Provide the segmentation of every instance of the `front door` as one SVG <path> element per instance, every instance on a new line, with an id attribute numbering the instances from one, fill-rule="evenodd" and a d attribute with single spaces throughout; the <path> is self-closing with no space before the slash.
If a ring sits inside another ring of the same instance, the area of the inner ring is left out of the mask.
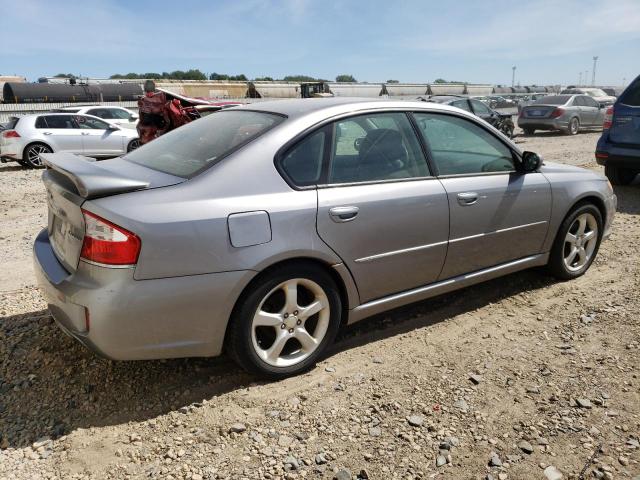
<path id="1" fill-rule="evenodd" d="M 447 193 L 450 212 L 450 233 L 447 257 L 440 279 L 449 278 L 539 253 L 547 233 L 551 210 L 551 196 L 549 183 L 541 173 L 522 174 L 516 171 L 514 155 L 511 149 L 491 132 L 469 119 L 451 115 L 434 113 L 416 113 L 415 117 L 420 130 L 423 134 L 439 178 Z"/>
<path id="2" fill-rule="evenodd" d="M 446 193 L 441 183 L 430 173 L 418 140 L 406 114 L 401 112 L 392 112 L 354 116 L 333 123 L 330 159 L 325 180 L 326 185 L 318 188 L 318 205 L 317 226 L 319 235 L 342 259 L 353 275 L 359 291 L 361 303 L 433 282 L 438 278 L 446 256 L 449 225 L 449 208 Z"/>
<path id="3" fill-rule="evenodd" d="M 124 140 L 120 130 L 109 129 L 108 123 L 91 116 L 77 115 L 76 117 L 82 133 L 82 138 L 84 154 L 88 156 L 117 156 L 124 154 Z"/>

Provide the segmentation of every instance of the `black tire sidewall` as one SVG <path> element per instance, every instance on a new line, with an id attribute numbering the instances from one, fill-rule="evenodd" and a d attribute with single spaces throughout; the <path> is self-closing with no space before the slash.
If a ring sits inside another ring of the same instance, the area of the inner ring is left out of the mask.
<path id="1" fill-rule="evenodd" d="M 27 146 L 24 150 L 23 155 L 23 159 L 24 164 L 30 168 L 43 168 L 44 165 L 41 164 L 39 165 L 34 164 L 29 160 L 28 153 L 30 149 L 36 146 L 42 146 L 48 149 L 48 153 L 52 153 L 52 149 L 48 146 L 46 144 L 40 143 L 32 143 Z"/>
<path id="2" fill-rule="evenodd" d="M 576 278 L 583 275 L 588 270 L 595 259 L 598 253 L 604 231 L 604 224 L 602 214 L 596 206 L 590 203 L 577 204 L 565 218 L 559 228 L 550 255 L 548 266 L 552 274 L 561 279 L 566 280 Z M 574 272 L 567 269 L 564 263 L 564 240 L 569 229 L 577 217 L 584 213 L 589 213 L 594 216 L 598 225 L 598 233 L 597 244 L 591 257 L 587 263 L 579 270 Z"/>
<path id="3" fill-rule="evenodd" d="M 610 165 L 605 165 L 605 174 L 612 184 L 621 186 L 628 185 L 633 181 L 638 173 L 637 171 L 633 170 Z"/>
<path id="4" fill-rule="evenodd" d="M 134 139 L 129 142 L 127 146 L 126 153 L 129 153 L 140 147 L 140 140 L 138 139 Z M 134 149 L 131 148 L 131 147 L 134 142 L 138 142 L 138 146 Z"/>
<path id="5" fill-rule="evenodd" d="M 271 379 L 277 379 L 299 374 L 314 366 L 326 351 L 328 346 L 332 344 L 340 327 L 342 312 L 342 304 L 339 292 L 331 276 L 322 269 L 312 264 L 299 266 L 291 265 L 266 273 L 255 280 L 240 298 L 230 320 L 229 333 L 225 347 L 230 355 L 246 370 L 259 376 Z M 319 347 L 306 359 L 298 364 L 287 367 L 275 367 L 267 364 L 258 356 L 253 347 L 251 327 L 254 314 L 260 304 L 268 293 L 280 284 L 292 278 L 305 278 L 313 281 L 319 285 L 327 296 L 330 306 L 330 319 L 328 329 Z"/>

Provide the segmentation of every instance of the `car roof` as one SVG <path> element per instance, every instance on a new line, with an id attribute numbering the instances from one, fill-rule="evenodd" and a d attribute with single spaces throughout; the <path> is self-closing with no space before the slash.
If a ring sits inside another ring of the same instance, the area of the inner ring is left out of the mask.
<path id="1" fill-rule="evenodd" d="M 340 97 L 324 98 L 294 99 L 269 101 L 247 104 L 227 109 L 228 111 L 245 109 L 255 111 L 261 111 L 285 115 L 291 119 L 300 118 L 323 112 L 329 115 L 337 115 L 371 109 L 402 109 L 407 110 L 418 109 L 423 110 L 427 109 L 460 112 L 461 110 L 451 106 L 430 102 L 381 99 Z"/>

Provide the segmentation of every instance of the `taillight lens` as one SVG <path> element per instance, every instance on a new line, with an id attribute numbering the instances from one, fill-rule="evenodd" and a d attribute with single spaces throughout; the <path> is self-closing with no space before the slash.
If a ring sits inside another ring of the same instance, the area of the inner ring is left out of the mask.
<path id="1" fill-rule="evenodd" d="M 92 213 L 82 209 L 85 223 L 85 233 L 81 253 L 81 258 L 94 262 L 107 265 L 132 265 L 136 264 L 140 252 L 141 244 L 139 237 L 123 228 L 116 225 Z"/>
<path id="2" fill-rule="evenodd" d="M 556 107 L 552 112 L 550 116 L 552 118 L 557 118 L 563 115 L 565 111 L 563 108 Z"/>
<path id="3" fill-rule="evenodd" d="M 604 119 L 603 125 L 603 129 L 609 129 L 612 127 L 613 121 L 614 111 L 614 107 L 612 106 L 607 108 Z"/>
<path id="4" fill-rule="evenodd" d="M 18 132 L 14 130 L 7 130 L 2 133 L 2 134 L 4 138 L 20 138 L 20 136 Z"/>

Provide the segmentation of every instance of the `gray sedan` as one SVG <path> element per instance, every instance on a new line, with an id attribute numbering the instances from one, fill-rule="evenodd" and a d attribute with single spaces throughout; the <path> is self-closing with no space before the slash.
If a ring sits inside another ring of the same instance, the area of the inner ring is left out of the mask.
<path id="1" fill-rule="evenodd" d="M 520 111 L 518 119 L 518 126 L 522 128 L 527 135 L 531 135 L 537 130 L 555 130 L 564 132 L 571 135 L 577 134 L 583 128 L 602 128 L 605 114 L 605 108 L 588 95 L 558 95 L 544 97 L 524 107 Z"/>
<path id="2" fill-rule="evenodd" d="M 93 350 L 111 358 L 124 360 L 217 355 L 226 349 L 245 369 L 274 379 L 311 368 L 331 343 L 340 326 L 387 310 L 530 267 L 545 266 L 560 279 L 572 279 L 585 273 L 595 258 L 602 239 L 608 236 L 617 200 L 605 178 L 577 167 L 543 163 L 534 152 L 521 152 L 508 138 L 470 113 L 448 106 L 419 102 L 377 101 L 336 98 L 276 101 L 226 109 L 170 133 L 121 158 L 96 163 L 68 153 L 43 155 L 48 168 L 43 174 L 49 210 L 48 226 L 34 241 L 35 270 L 52 314 L 62 329 Z"/>

